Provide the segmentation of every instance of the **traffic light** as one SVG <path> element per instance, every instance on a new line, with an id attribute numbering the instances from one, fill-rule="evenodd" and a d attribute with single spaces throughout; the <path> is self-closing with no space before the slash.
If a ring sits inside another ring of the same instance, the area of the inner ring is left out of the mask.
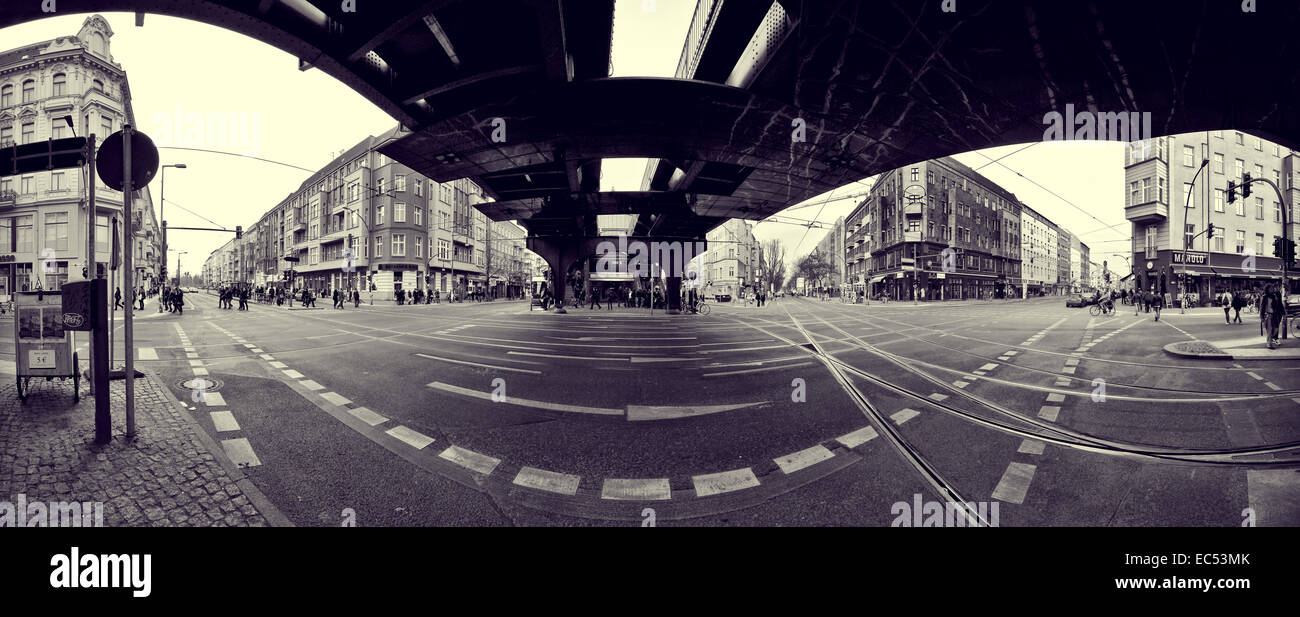
<path id="1" fill-rule="evenodd" d="M 1236 185 L 1233 181 L 1229 180 L 1228 183 L 1228 195 L 1227 202 L 1230 204 L 1234 203 L 1236 199 Z"/>
<path id="2" fill-rule="evenodd" d="M 1282 258 L 1284 254 L 1283 242 L 1283 238 L 1280 236 L 1275 236 L 1273 244 L 1273 256 L 1278 258 Z"/>
<path id="3" fill-rule="evenodd" d="M 1215 226 L 1212 222 L 1208 226 L 1208 233 L 1207 238 L 1213 238 L 1214 236 L 1215 230 Z"/>
<path id="4" fill-rule="evenodd" d="M 1243 173 L 1243 180 L 1241 186 L 1241 192 L 1243 199 L 1251 195 L 1251 190 L 1250 186 L 1252 179 L 1250 173 L 1246 172 L 1247 173 Z"/>
<path id="5" fill-rule="evenodd" d="M 235 232 L 235 238 L 237 239 L 241 239 L 242 237 L 242 226 L 237 226 Z"/>

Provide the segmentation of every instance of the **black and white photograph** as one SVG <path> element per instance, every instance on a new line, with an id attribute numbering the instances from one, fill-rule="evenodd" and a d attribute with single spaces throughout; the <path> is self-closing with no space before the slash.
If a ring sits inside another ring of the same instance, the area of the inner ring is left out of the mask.
<path id="1" fill-rule="evenodd" d="M 969 565 L 970 588 L 1001 586 L 1012 569 L 1022 584 L 1133 601 L 1286 597 L 1300 519 L 1300 99 L 1300 0 L 3 0 L 0 4 L 0 545 L 11 549 L 0 583 L 4 596 L 131 604 L 179 597 L 236 568 L 265 591 L 327 584 L 349 594 L 377 580 L 340 574 L 334 560 L 434 569 L 470 553 L 493 562 L 463 569 L 487 576 L 516 551 L 561 570 L 609 571 L 640 552 L 730 558 L 723 571 L 777 568 L 858 546 L 892 556 L 859 573 L 886 587 L 924 589 L 942 579 L 914 549 L 944 547 Z M 1055 562 L 1034 564 L 1025 556 L 1050 545 Z M 535 549 L 523 528 L 554 528 Z"/>

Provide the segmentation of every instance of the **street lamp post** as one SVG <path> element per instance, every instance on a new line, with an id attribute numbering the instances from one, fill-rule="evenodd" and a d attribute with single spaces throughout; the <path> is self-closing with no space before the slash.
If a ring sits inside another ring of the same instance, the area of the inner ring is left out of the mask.
<path id="1" fill-rule="evenodd" d="M 1189 238 L 1184 231 L 1184 246 L 1183 279 L 1182 291 L 1180 301 L 1180 314 L 1185 314 L 1185 309 L 1187 294 L 1187 253 L 1189 250 Z M 1183 223 L 1186 230 L 1187 212 L 1189 208 L 1192 195 L 1195 183 L 1200 174 L 1208 165 L 1208 159 L 1203 158 L 1202 163 L 1194 176 L 1186 193 L 1185 205 Z"/>
<path id="2" fill-rule="evenodd" d="M 167 227 L 165 217 L 165 170 L 170 167 L 182 169 L 187 168 L 186 164 L 174 164 L 162 165 L 160 173 L 160 192 L 159 209 L 161 228 L 160 269 L 159 271 L 161 283 L 164 287 L 167 283 L 167 278 L 165 275 L 165 267 L 166 269 L 165 257 L 167 253 Z M 163 304 L 160 300 L 158 311 L 161 313 L 163 309 Z M 179 271 L 178 273 L 178 284 L 179 282 Z"/>
<path id="3" fill-rule="evenodd" d="M 186 251 L 179 251 L 177 258 L 177 269 L 176 273 L 177 287 L 181 286 L 180 285 L 180 275 L 181 262 L 180 257 L 189 253 Z"/>

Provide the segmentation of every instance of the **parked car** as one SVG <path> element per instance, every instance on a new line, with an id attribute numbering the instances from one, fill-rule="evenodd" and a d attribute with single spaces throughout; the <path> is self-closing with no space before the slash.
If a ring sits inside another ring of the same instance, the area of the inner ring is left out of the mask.
<path id="1" fill-rule="evenodd" d="M 1095 297 L 1078 295 L 1067 297 L 1066 303 L 1066 307 L 1076 308 L 1080 308 L 1092 305 L 1097 303 L 1097 298 Z"/>

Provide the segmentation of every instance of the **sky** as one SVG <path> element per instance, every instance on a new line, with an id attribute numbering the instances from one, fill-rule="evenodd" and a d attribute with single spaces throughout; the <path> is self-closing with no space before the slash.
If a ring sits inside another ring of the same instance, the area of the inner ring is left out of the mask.
<path id="1" fill-rule="evenodd" d="M 259 157 L 314 171 L 367 136 L 382 134 L 398 122 L 346 86 L 318 70 L 298 71 L 296 57 L 240 34 L 193 21 L 148 14 L 143 27 L 135 27 L 132 13 L 103 13 L 113 31 L 110 54 L 129 74 L 137 128 L 149 135 L 160 149 L 161 164 L 185 163 L 188 168 L 167 170 L 165 217 L 170 226 L 246 228 L 309 177 L 309 171 L 246 158 L 176 149 L 201 148 Z M 985 165 L 1024 146 L 1010 146 L 956 156 L 1089 244 L 1094 262 L 1125 249 L 1130 230 L 1123 213 L 1123 153 L 1121 144 L 1089 142 L 1039 143 L 993 164 Z M 612 58 L 613 76 L 673 76 L 695 4 L 694 0 L 616 0 Z M 8 49 L 77 33 L 87 14 L 70 14 L 0 29 L 0 48 Z M 233 236 L 216 232 L 178 231 L 168 233 L 172 268 L 180 250 L 182 271 L 197 272 L 208 255 Z M 795 224 L 769 221 L 756 224 L 755 235 L 761 240 L 781 238 L 792 270 L 794 260 L 809 253 L 828 231 Z M 850 212 L 858 202 L 850 198 L 823 203 L 824 195 L 786 210 L 789 216 L 831 223 Z M 645 167 L 643 161 L 605 162 L 601 185 L 631 191 L 638 187 Z M 832 197 L 864 192 L 871 183 L 865 180 L 828 193 Z M 150 185 L 158 209 L 160 180 Z"/>

